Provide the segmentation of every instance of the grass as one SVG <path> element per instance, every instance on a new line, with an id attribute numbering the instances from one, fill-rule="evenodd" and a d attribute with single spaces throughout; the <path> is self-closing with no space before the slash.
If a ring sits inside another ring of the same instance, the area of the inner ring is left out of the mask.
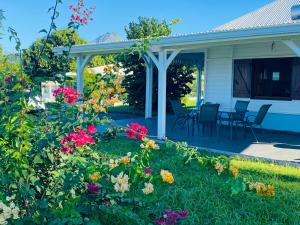
<path id="1" fill-rule="evenodd" d="M 269 183 L 274 185 L 276 189 L 276 197 L 260 197 L 251 192 L 246 192 L 231 196 L 230 187 L 226 184 L 227 178 L 223 176 L 217 176 L 215 171 L 211 168 L 206 168 L 195 162 L 184 166 L 182 158 L 175 149 L 162 147 L 154 156 L 152 160 L 152 168 L 156 171 L 163 169 L 170 170 L 174 175 L 175 183 L 171 185 L 164 185 L 155 187 L 154 197 L 168 209 L 188 210 L 190 214 L 188 218 L 181 223 L 187 225 L 198 225 L 202 224 L 215 225 L 224 225 L 228 224 L 233 225 L 300 225 L 300 169 L 291 167 L 271 164 L 262 161 L 237 158 L 232 159 L 232 163 L 239 166 L 241 175 L 252 181 L 259 181 Z M 118 138 L 108 142 L 103 142 L 99 144 L 99 151 L 105 152 L 112 156 L 119 156 L 124 154 L 129 151 L 133 152 L 139 149 L 139 141 Z M 146 212 L 140 212 L 141 218 L 145 218 Z M 146 198 L 141 194 L 144 199 Z"/>

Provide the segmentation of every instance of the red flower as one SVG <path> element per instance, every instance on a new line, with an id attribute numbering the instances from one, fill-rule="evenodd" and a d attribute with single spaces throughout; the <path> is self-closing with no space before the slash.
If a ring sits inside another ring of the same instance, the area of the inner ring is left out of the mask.
<path id="1" fill-rule="evenodd" d="M 147 136 L 145 135 L 149 132 L 148 131 L 145 126 L 139 125 L 141 124 L 131 122 L 130 124 L 130 128 L 126 129 L 125 132 L 126 134 L 127 132 L 127 137 L 131 139 L 135 137 L 137 140 L 141 140 Z"/>
<path id="2" fill-rule="evenodd" d="M 74 151 L 72 150 L 74 150 L 72 146 L 63 146 L 62 145 L 61 150 L 64 154 L 68 154 L 72 152 Z"/>
<path id="3" fill-rule="evenodd" d="M 55 96 L 57 96 L 63 92 L 63 88 L 62 87 L 58 87 L 55 91 L 54 89 L 53 96 L 57 97 Z"/>
<path id="4" fill-rule="evenodd" d="M 58 96 L 63 96 L 63 97 L 68 104 L 74 104 L 78 101 L 80 94 L 79 92 L 74 89 L 70 87 L 59 87 L 53 92 L 53 96 L 57 97 Z"/>
<path id="5" fill-rule="evenodd" d="M 72 9 L 73 7 L 73 5 L 71 5 L 70 4 L 69 9 Z"/>
<path id="6" fill-rule="evenodd" d="M 88 135 L 84 129 L 78 128 L 77 127 L 76 132 L 72 132 L 68 134 L 70 135 L 65 136 L 60 142 L 62 146 L 61 149 L 61 150 L 64 154 L 68 154 L 72 152 L 75 148 L 87 145 L 88 144 L 95 144 L 95 141 L 92 136 Z"/>
<path id="7" fill-rule="evenodd" d="M 92 134 L 97 132 L 97 131 L 96 127 L 92 124 L 91 123 L 88 127 L 88 133 Z"/>
<path id="8" fill-rule="evenodd" d="M 130 129 L 126 129 L 125 132 L 126 134 L 127 132 L 127 136 L 129 139 L 133 139 L 135 136 L 135 131 L 134 130 L 129 128 Z"/>

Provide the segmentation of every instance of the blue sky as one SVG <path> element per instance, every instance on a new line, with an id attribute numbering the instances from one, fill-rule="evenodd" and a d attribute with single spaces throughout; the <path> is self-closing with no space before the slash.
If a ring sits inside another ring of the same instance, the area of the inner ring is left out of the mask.
<path id="1" fill-rule="evenodd" d="M 173 30 L 173 34 L 191 33 L 196 32 L 207 31 L 215 27 L 262 6 L 267 3 L 273 0 L 175 0 L 85 0 L 86 4 L 96 6 L 94 15 L 94 19 L 87 27 L 81 28 L 80 35 L 87 40 L 92 40 L 106 32 L 117 32 L 120 36 L 125 37 L 124 26 L 131 21 L 136 20 L 138 16 L 154 17 L 158 19 L 165 19 L 169 21 L 176 18 L 182 18 L 181 23 L 176 25 Z M 47 11 L 50 6 L 56 1 L 54 0 L 1 0 L 0 8 L 5 11 L 4 31 L 10 26 L 16 29 L 21 39 L 23 48 L 28 47 L 36 38 L 40 37 L 38 31 L 49 26 L 50 19 L 50 15 Z M 60 28 L 65 27 L 69 20 L 71 11 L 67 8 L 71 4 L 75 4 L 76 0 L 63 0 L 63 4 L 59 6 L 60 16 L 57 23 Z M 13 52 L 13 44 L 8 41 L 7 33 L 0 41 L 0 43 L 6 52 Z"/>

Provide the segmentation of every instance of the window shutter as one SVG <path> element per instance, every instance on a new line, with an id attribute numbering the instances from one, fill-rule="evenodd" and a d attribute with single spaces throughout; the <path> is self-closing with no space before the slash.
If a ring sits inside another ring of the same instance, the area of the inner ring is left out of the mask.
<path id="1" fill-rule="evenodd" d="M 292 99 L 299 100 L 300 100 L 300 58 L 296 58 L 293 60 L 292 73 L 292 88 L 291 95 Z"/>
<path id="2" fill-rule="evenodd" d="M 235 60 L 234 63 L 234 71 L 233 90 L 233 97 L 244 98 L 250 98 L 251 96 L 251 87 L 252 67 L 252 60 Z"/>

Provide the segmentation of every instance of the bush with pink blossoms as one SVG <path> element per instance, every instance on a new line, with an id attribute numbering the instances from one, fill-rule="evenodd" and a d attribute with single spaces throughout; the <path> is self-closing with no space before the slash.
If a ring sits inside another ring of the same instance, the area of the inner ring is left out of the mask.
<path id="1" fill-rule="evenodd" d="M 70 87 L 59 87 L 53 92 L 53 96 L 57 98 L 55 99 L 60 102 L 64 102 L 69 104 L 73 104 L 77 103 L 78 100 L 80 96 L 80 93 L 74 89 Z"/>
<path id="2" fill-rule="evenodd" d="M 127 137 L 131 139 L 136 138 L 138 140 L 142 140 L 142 139 L 147 137 L 148 129 L 144 126 L 137 123 L 132 122 L 129 124 L 130 126 L 129 128 L 125 130 L 125 132 L 127 135 Z"/>

